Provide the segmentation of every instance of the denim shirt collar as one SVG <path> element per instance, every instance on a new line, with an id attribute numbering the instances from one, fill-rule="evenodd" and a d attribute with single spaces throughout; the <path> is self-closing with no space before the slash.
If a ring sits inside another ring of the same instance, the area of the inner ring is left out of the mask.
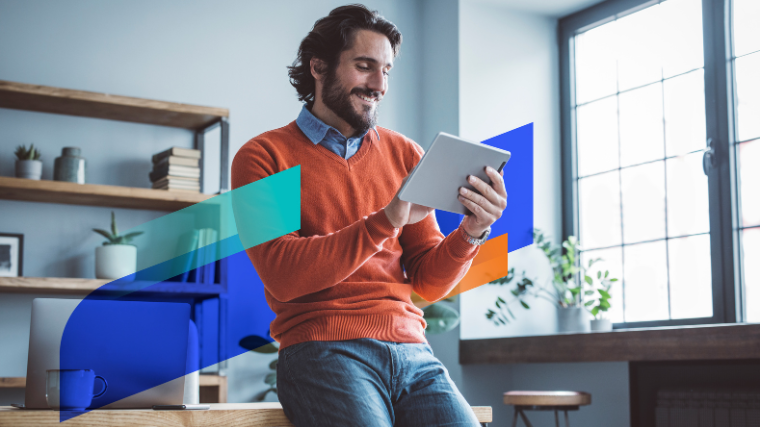
<path id="1" fill-rule="evenodd" d="M 338 130 L 326 124 L 310 112 L 306 105 L 304 105 L 296 120 L 296 123 L 305 135 L 316 145 L 323 141 L 329 130 L 333 130 L 338 135 L 342 136 Z M 345 138 L 354 140 L 356 138 L 362 139 L 367 133 L 368 131 L 358 137 Z M 379 134 L 376 128 L 371 128 L 374 130 L 379 140 Z"/>

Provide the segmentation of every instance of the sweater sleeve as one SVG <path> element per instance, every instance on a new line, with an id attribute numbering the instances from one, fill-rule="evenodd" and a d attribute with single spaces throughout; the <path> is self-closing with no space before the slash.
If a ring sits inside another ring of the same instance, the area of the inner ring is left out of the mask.
<path id="1" fill-rule="evenodd" d="M 470 244 L 463 239 L 458 229 L 445 237 L 440 231 L 434 212 L 420 222 L 404 226 L 398 239 L 403 249 L 402 262 L 413 286 L 413 290 L 424 299 L 430 302 L 439 300 L 448 294 L 466 274 L 479 250 L 479 246 Z M 410 141 L 412 149 L 409 154 L 411 159 L 412 169 L 418 163 L 424 153 L 423 149 L 418 145 Z"/>
<path id="2" fill-rule="evenodd" d="M 328 235 L 303 237 L 296 231 L 245 250 L 265 287 L 276 300 L 285 302 L 332 287 L 347 278 L 375 254 L 382 250 L 384 242 L 398 235 L 399 229 L 393 227 L 382 209 L 350 224 L 344 228 Z M 234 158 L 231 170 L 232 186 L 235 189 L 288 168 L 279 164 L 275 156 L 268 152 L 252 140 L 242 148 Z M 319 262 L 329 258 L 331 262 Z"/>

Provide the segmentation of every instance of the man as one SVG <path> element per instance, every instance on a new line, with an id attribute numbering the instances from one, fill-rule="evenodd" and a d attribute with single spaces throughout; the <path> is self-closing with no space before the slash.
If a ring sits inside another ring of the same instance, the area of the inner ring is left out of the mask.
<path id="1" fill-rule="evenodd" d="M 280 342 L 277 394 L 289 419 L 297 426 L 478 426 L 475 415 L 425 341 L 423 312 L 411 302 L 412 290 L 430 302 L 446 296 L 467 271 L 488 231 L 507 205 L 502 176 L 489 166 L 487 173 L 493 185 L 474 177 L 470 182 L 481 194 L 461 189 L 459 199 L 471 212 L 456 231 L 443 238 L 431 209 L 402 201 L 394 196 L 424 152 L 415 142 L 395 132 L 376 126 L 377 107 L 388 89 L 388 76 L 401 43 L 401 35 L 395 25 L 361 5 L 339 7 L 318 22 L 300 45 L 298 56 L 289 72 L 291 81 L 305 105 L 295 122 L 253 138 L 240 149 L 232 164 L 233 189 L 301 164 L 302 229 L 247 250 L 249 256 L 265 286 L 266 299 L 277 316 L 271 325 L 271 335 Z"/>

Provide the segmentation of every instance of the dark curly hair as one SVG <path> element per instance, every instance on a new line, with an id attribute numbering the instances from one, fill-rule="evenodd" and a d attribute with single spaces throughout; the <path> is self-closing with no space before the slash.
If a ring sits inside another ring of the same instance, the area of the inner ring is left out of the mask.
<path id="1" fill-rule="evenodd" d="M 313 28 L 300 44 L 296 60 L 288 68 L 290 82 L 297 90 L 299 100 L 306 102 L 310 109 L 314 102 L 316 85 L 310 69 L 311 59 L 315 57 L 325 62 L 328 68 L 320 71 L 332 72 L 337 67 L 341 52 L 350 49 L 353 42 L 354 34 L 359 30 L 370 30 L 385 35 L 390 42 L 394 58 L 398 53 L 402 40 L 402 35 L 395 25 L 383 17 L 376 11 L 371 11 L 363 5 L 359 4 L 337 7 L 331 11 L 329 15 L 316 21 Z"/>

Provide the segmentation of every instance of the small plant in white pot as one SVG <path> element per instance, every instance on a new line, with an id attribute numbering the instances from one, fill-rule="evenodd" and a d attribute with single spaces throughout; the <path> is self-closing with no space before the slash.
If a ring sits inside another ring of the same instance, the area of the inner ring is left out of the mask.
<path id="1" fill-rule="evenodd" d="M 42 162 L 39 160 L 41 156 L 40 151 L 31 144 L 29 149 L 22 145 L 17 147 L 14 153 L 17 158 L 15 165 L 15 169 L 16 177 L 37 180 L 41 180 L 42 170 Z"/>
<path id="2" fill-rule="evenodd" d="M 597 279 L 601 283 L 592 291 L 587 291 L 587 294 L 593 298 L 585 303 L 585 306 L 590 309 L 590 313 L 595 317 L 590 322 L 591 331 L 612 331 L 612 325 L 611 320 L 603 316 L 610 309 L 611 305 L 609 301 L 612 298 L 609 292 L 612 284 L 619 279 L 613 278 L 609 278 L 609 271 L 597 271 Z"/>
<path id="3" fill-rule="evenodd" d="M 104 242 L 102 246 L 96 248 L 96 277 L 99 279 L 117 279 L 124 278 L 127 280 L 133 280 L 136 272 L 136 264 L 137 250 L 135 246 L 130 243 L 133 238 L 144 232 L 134 232 L 123 235 L 119 235 L 116 224 L 114 211 L 111 212 L 111 232 L 101 229 L 92 229 L 97 233 L 102 235 L 108 240 Z"/>

